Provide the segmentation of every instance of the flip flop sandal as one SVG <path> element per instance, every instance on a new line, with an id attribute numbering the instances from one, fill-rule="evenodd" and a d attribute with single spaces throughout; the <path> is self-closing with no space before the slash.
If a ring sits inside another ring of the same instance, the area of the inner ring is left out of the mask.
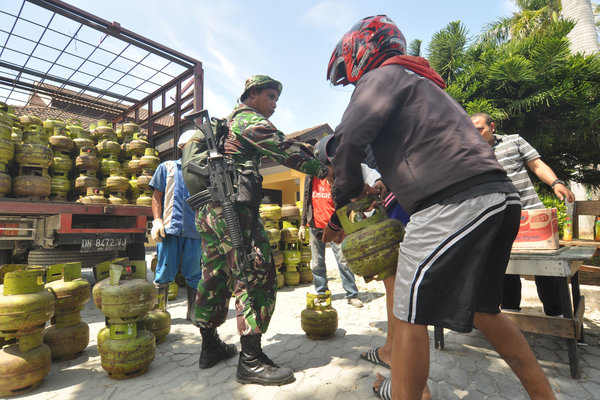
<path id="1" fill-rule="evenodd" d="M 377 397 L 383 400 L 391 400 L 392 398 L 391 387 L 391 377 L 386 377 L 382 382 L 379 388 L 379 390 L 376 390 L 375 387 L 372 388 Z"/>
<path id="2" fill-rule="evenodd" d="M 378 354 L 378 349 L 380 348 L 372 348 L 365 353 L 367 354 L 361 354 L 360 357 L 362 359 L 377 365 L 380 365 L 388 369 L 392 368 L 386 363 L 381 360 Z"/>

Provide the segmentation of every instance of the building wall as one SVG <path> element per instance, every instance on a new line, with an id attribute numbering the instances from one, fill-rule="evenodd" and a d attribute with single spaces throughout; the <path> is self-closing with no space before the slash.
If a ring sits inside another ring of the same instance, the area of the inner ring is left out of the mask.
<path id="1" fill-rule="evenodd" d="M 282 193 L 282 204 L 296 204 L 296 201 L 300 200 L 301 202 L 303 195 L 304 179 L 305 175 L 297 171 L 291 169 L 286 171 L 267 175 L 264 176 L 263 185 L 263 189 L 280 190 Z"/>

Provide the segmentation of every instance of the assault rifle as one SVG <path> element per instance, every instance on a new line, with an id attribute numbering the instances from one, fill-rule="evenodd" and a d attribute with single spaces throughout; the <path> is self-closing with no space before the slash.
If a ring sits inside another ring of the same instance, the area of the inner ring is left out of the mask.
<path id="1" fill-rule="evenodd" d="M 237 171 L 233 161 L 219 153 L 208 112 L 206 109 L 186 116 L 185 119 L 191 122 L 195 127 L 203 132 L 206 139 L 208 152 L 207 165 L 203 167 L 193 163 L 188 164 L 188 171 L 196 175 L 209 178 L 210 185 L 207 189 L 196 194 L 186 200 L 192 209 L 196 209 L 209 202 L 217 202 L 221 204 L 227 228 L 230 236 L 232 247 L 236 250 L 240 263 L 239 267 L 247 290 L 249 290 L 249 286 L 245 267 L 254 261 L 254 253 L 248 254 L 244 245 L 240 226 L 234 203 L 237 196 L 232 180 L 237 181 Z M 197 119 L 202 120 L 201 124 L 197 124 Z M 256 313 L 260 310 L 255 308 Z"/>
<path id="2" fill-rule="evenodd" d="M 184 117 L 203 133 L 206 141 L 208 156 L 206 160 L 206 166 L 201 166 L 195 163 L 188 163 L 188 171 L 205 179 L 205 181 L 207 177 L 210 184 L 207 189 L 199 192 L 190 197 L 186 200 L 192 209 L 196 210 L 207 203 L 212 202 L 220 202 L 225 210 L 225 203 L 229 203 L 233 208 L 233 201 L 236 197 L 235 189 L 232 182 L 237 182 L 237 170 L 233 161 L 219 153 L 208 112 L 208 110 L 202 110 Z M 198 118 L 202 121 L 201 124 L 196 123 Z"/>

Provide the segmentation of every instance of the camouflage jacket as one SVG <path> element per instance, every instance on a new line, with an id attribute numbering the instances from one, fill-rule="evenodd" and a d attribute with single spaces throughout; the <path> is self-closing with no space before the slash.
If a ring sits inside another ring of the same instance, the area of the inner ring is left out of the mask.
<path id="1" fill-rule="evenodd" d="M 327 168 L 322 166 L 305 144 L 289 139 L 261 114 L 252 108 L 244 104 L 238 104 L 227 118 L 230 123 L 230 130 L 224 146 L 224 152 L 234 160 L 239 169 L 248 168 L 259 170 L 262 156 L 266 156 L 283 165 L 309 175 L 324 178 L 327 174 Z"/>

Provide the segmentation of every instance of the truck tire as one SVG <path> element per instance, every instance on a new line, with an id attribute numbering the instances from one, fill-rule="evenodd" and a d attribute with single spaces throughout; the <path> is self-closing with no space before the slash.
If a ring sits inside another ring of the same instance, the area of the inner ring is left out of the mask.
<path id="1" fill-rule="evenodd" d="M 34 250 L 30 250 L 28 256 L 28 264 L 45 266 L 62 263 L 71 262 L 82 262 L 82 268 L 90 268 L 101 262 L 115 258 L 118 256 L 118 251 L 95 252 L 87 253 L 81 253 L 79 250 L 79 246 L 59 246 L 53 249 L 49 249 L 39 248 Z"/>

